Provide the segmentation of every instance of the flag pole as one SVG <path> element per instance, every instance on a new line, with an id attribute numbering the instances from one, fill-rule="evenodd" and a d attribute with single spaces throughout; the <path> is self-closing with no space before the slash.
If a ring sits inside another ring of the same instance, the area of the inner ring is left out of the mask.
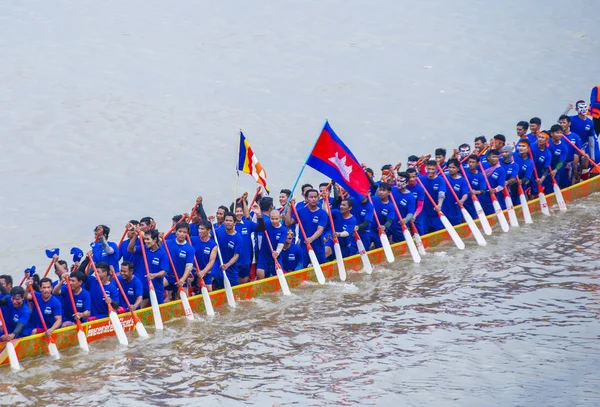
<path id="1" fill-rule="evenodd" d="M 242 129 L 240 129 L 240 135 L 238 143 L 238 148 L 237 161 L 235 171 L 236 169 L 236 174 L 234 188 L 234 200 L 233 198 L 234 210 L 235 208 L 235 204 L 237 197 L 237 193 L 239 177 L 239 165 L 240 147 L 241 141 Z"/>
<path id="2" fill-rule="evenodd" d="M 297 177 L 287 201 L 285 207 L 282 213 L 286 213 L 287 209 L 296 189 L 302 174 L 313 151 L 320 137 L 322 132 L 320 132 L 311 149 L 304 163 L 301 168 L 300 172 Z M 326 119 L 322 129 L 326 128 L 325 127 L 328 123 L 328 119 Z"/>

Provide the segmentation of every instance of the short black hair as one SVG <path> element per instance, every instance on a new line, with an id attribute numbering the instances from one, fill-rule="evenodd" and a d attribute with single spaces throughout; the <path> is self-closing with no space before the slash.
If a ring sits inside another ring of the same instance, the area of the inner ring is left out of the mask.
<path id="1" fill-rule="evenodd" d="M 100 269 L 106 271 L 109 275 L 110 273 L 110 268 L 108 264 L 109 263 L 103 262 L 99 262 L 97 263 L 96 264 L 96 269 Z M 41 281 L 40 282 L 41 284 Z"/>
<path id="2" fill-rule="evenodd" d="M 172 221 L 176 223 L 178 223 L 183 217 L 183 215 L 179 214 L 180 215 L 176 215 L 172 217 Z"/>
<path id="3" fill-rule="evenodd" d="M 534 117 L 532 118 L 531 118 L 529 122 L 530 124 L 534 124 L 541 125 L 542 122 L 540 118 L 538 117 Z"/>
<path id="4" fill-rule="evenodd" d="M 482 143 L 486 143 L 487 141 L 486 137 L 482 135 L 477 137 L 474 140 L 474 142 L 481 141 Z"/>
<path id="5" fill-rule="evenodd" d="M 184 229 L 189 232 L 189 225 L 187 222 L 181 221 L 176 224 L 174 231 L 177 231 L 181 229 Z"/>
<path id="6" fill-rule="evenodd" d="M 4 279 L 6 284 L 10 284 L 11 285 L 13 284 L 13 280 L 12 276 L 8 275 L 4 274 L 6 275 L 0 275 L 0 279 Z"/>
<path id="7" fill-rule="evenodd" d="M 478 155 L 476 154 L 472 154 L 469 156 L 468 157 L 467 161 L 472 159 L 476 161 L 478 164 L 480 161 L 480 159 Z"/>
<path id="8" fill-rule="evenodd" d="M 559 124 L 555 124 L 551 126 L 550 131 L 551 132 L 556 132 L 561 131 L 562 133 L 562 128 Z"/>
<path id="9" fill-rule="evenodd" d="M 437 167 L 437 161 L 433 160 L 429 160 L 426 162 L 426 166 L 433 166 Z"/>
<path id="10" fill-rule="evenodd" d="M 498 155 L 499 156 L 500 154 L 498 150 L 496 149 L 491 149 L 487 152 L 486 156 L 494 155 Z"/>
<path id="11" fill-rule="evenodd" d="M 26 296 L 25 295 L 25 291 L 23 287 L 19 286 L 16 286 L 12 288 L 10 292 L 10 295 L 14 297 L 19 295 L 22 297 Z"/>
<path id="12" fill-rule="evenodd" d="M 378 189 L 384 190 L 387 191 L 391 191 L 391 185 L 385 182 L 381 182 L 378 187 Z"/>
<path id="13" fill-rule="evenodd" d="M 291 194 L 291 190 L 287 189 L 281 189 L 280 191 L 280 195 L 282 193 L 289 197 Z"/>
<path id="14" fill-rule="evenodd" d="M 133 262 L 129 261 L 123 261 L 121 264 L 121 266 L 125 266 L 129 269 L 133 271 L 134 267 L 134 266 Z"/>
<path id="15" fill-rule="evenodd" d="M 260 199 L 258 203 L 259 203 L 259 207 L 262 212 L 265 212 L 269 210 L 273 205 L 273 198 L 271 197 L 265 196 Z"/>
<path id="16" fill-rule="evenodd" d="M 140 219 L 139 223 L 144 223 L 148 225 L 152 224 L 153 218 L 149 217 L 142 217 L 144 218 Z"/>
<path id="17" fill-rule="evenodd" d="M 304 190 L 307 188 L 313 189 L 313 186 L 312 185 L 307 183 L 308 184 L 303 184 L 301 187 L 302 194 L 304 194 Z"/>
<path id="18" fill-rule="evenodd" d="M 310 189 L 306 191 L 305 190 L 304 197 L 307 198 L 308 198 L 308 195 L 312 192 L 318 193 L 317 194 L 318 196 L 319 192 L 316 190 L 312 188 Z"/>
<path id="19" fill-rule="evenodd" d="M 506 137 L 504 135 L 500 134 L 496 134 L 493 138 L 494 139 L 499 140 L 505 143 L 506 143 Z"/>
<path id="20" fill-rule="evenodd" d="M 525 121 L 519 121 L 516 126 L 521 126 L 526 132 L 529 128 L 529 123 Z"/>
<path id="21" fill-rule="evenodd" d="M 558 120 L 560 121 L 561 120 L 565 120 L 570 123 L 571 121 L 570 117 L 567 115 L 564 114 L 560 116 Z"/>
<path id="22" fill-rule="evenodd" d="M 229 212 L 225 212 L 224 217 L 225 220 L 228 217 L 232 217 L 235 222 L 235 218 L 236 220 L 234 213 L 227 211 Z"/>
<path id="23" fill-rule="evenodd" d="M 448 159 L 447 166 L 453 165 L 457 167 L 461 167 L 459 166 L 461 165 L 459 160 L 455 158 Z"/>
<path id="24" fill-rule="evenodd" d="M 442 148 L 437 148 L 435 151 L 435 156 L 443 156 L 445 157 L 447 152 L 446 149 Z"/>

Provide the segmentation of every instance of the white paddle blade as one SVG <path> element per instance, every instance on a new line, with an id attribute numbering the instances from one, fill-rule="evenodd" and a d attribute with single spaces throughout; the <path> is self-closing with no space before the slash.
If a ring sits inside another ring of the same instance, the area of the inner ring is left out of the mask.
<path id="1" fill-rule="evenodd" d="M 56 359 L 60 359 L 60 354 L 58 350 L 57 346 L 54 342 L 50 342 L 49 340 L 48 345 L 49 354 Z"/>
<path id="2" fill-rule="evenodd" d="M 539 198 L 541 209 L 542 214 L 546 215 L 547 216 L 551 216 L 546 198 L 544 193 L 542 192 L 539 193 Z"/>
<path id="3" fill-rule="evenodd" d="M 369 258 L 362 241 L 359 236 L 355 236 L 358 250 L 362 260 L 363 266 L 364 271 L 368 274 L 372 274 L 373 268 L 372 270 L 372 265 Z"/>
<path id="4" fill-rule="evenodd" d="M 389 240 L 385 233 L 386 232 L 380 231 L 380 238 L 384 252 L 385 255 L 388 262 L 389 263 L 393 263 L 395 259 Z"/>
<path id="5" fill-rule="evenodd" d="M 291 295 L 291 292 L 288 285 L 283 271 L 278 263 L 276 263 L 276 272 L 281 288 L 283 294 L 288 296 Z"/>
<path id="6" fill-rule="evenodd" d="M 334 250 L 337 263 L 338 270 L 341 282 L 342 281 L 346 281 L 347 276 L 343 258 L 340 245 L 339 242 L 335 242 L 334 245 Z"/>
<path id="7" fill-rule="evenodd" d="M 420 255 L 422 256 L 426 255 L 426 252 L 421 238 L 418 232 L 415 231 L 413 234 L 413 238 L 415 242 L 417 248 Z"/>
<path id="8" fill-rule="evenodd" d="M 227 276 L 225 271 L 223 269 L 224 283 L 226 297 L 228 304 L 231 308 L 236 308 L 236 304 L 231 284 Z"/>
<path id="9" fill-rule="evenodd" d="M 159 330 L 163 330 L 165 328 L 164 327 L 156 294 L 154 290 L 155 289 L 150 289 L 149 295 L 150 299 L 153 316 L 155 325 L 155 329 Z"/>
<path id="10" fill-rule="evenodd" d="M 201 286 L 201 291 L 206 311 L 206 312 L 208 316 L 214 316 L 215 314 L 208 290 L 205 286 Z"/>
<path id="11" fill-rule="evenodd" d="M 9 359 L 10 365 L 12 370 L 17 371 L 21 369 L 14 345 L 12 342 L 6 342 L 6 347 Z"/>
<path id="12" fill-rule="evenodd" d="M 414 242 L 407 228 L 405 228 L 407 227 L 403 228 L 403 235 L 410 253 L 414 262 L 416 263 L 420 263 L 421 259 L 420 255 Z"/>
<path id="13" fill-rule="evenodd" d="M 478 218 L 479 219 L 483 229 L 484 233 L 488 236 L 492 234 L 492 229 L 487 218 L 483 209 L 478 199 L 473 201 Z"/>
<path id="14" fill-rule="evenodd" d="M 140 338 L 149 338 L 149 336 L 144 326 L 141 322 L 142 321 L 138 321 L 136 324 L 136 330 Z"/>
<path id="15" fill-rule="evenodd" d="M 462 240 L 450 222 L 445 215 L 441 215 L 440 218 L 441 221 L 447 231 L 458 249 L 463 250 L 464 250 L 465 246 L 464 242 Z"/>
<path id="16" fill-rule="evenodd" d="M 553 186 L 556 200 L 560 211 L 564 212 L 567 211 L 567 207 L 561 191 L 559 185 L 556 183 L 554 183 Z"/>
<path id="17" fill-rule="evenodd" d="M 309 257 L 319 284 L 325 284 L 325 277 L 323 273 L 315 253 L 313 249 L 310 249 L 308 252 Z"/>
<path id="18" fill-rule="evenodd" d="M 509 218 L 510 226 L 513 227 L 519 227 L 518 219 L 517 217 L 511 197 L 507 195 L 506 197 L 505 195 L 505 201 Z"/>
<path id="19" fill-rule="evenodd" d="M 481 232 L 466 209 L 463 207 L 461 210 L 462 214 L 472 233 L 475 239 L 480 246 L 485 246 L 488 244 L 487 243 Z"/>
<path id="20" fill-rule="evenodd" d="M 508 223 L 499 203 L 495 198 L 492 203 L 493 203 L 493 207 L 496 215 L 503 231 L 503 232 L 507 232 L 509 231 L 509 227 Z"/>
<path id="21" fill-rule="evenodd" d="M 77 335 L 79 345 L 82 350 L 86 352 L 89 352 L 89 347 L 85 333 L 83 330 L 78 330 Z"/>
<path id="22" fill-rule="evenodd" d="M 533 223 L 530 211 L 528 205 L 527 200 L 524 194 L 520 194 L 519 197 L 520 202 L 522 210 L 524 220 L 526 224 L 531 224 Z"/>
<path id="23" fill-rule="evenodd" d="M 112 311 L 111 313 L 110 311 L 109 317 L 113 326 L 113 328 L 118 339 L 120 344 L 124 346 L 128 346 L 128 340 L 121 323 L 116 312 Z"/>
<path id="24" fill-rule="evenodd" d="M 179 291 L 179 292 L 182 305 L 183 305 L 184 312 L 187 319 L 193 321 L 194 319 L 193 313 L 186 293 L 182 290 Z"/>

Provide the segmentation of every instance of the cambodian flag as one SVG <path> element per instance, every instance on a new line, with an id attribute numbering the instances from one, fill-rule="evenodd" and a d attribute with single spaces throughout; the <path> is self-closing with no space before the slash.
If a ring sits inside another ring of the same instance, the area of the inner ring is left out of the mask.
<path id="1" fill-rule="evenodd" d="M 330 126 L 327 121 L 308 159 L 306 164 L 330 178 L 340 185 L 351 195 L 357 199 L 362 200 L 369 191 L 370 187 L 370 183 L 359 162 L 347 146 L 343 143 Z"/>

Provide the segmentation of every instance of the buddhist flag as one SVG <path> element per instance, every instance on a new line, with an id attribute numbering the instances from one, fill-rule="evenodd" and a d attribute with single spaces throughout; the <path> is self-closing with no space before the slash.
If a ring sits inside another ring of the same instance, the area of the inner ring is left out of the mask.
<path id="1" fill-rule="evenodd" d="M 370 191 L 370 183 L 359 162 L 347 146 L 343 143 L 330 126 L 328 122 L 326 122 L 318 139 L 307 161 L 307 165 L 327 176 L 342 186 L 352 196 L 360 200 Z"/>
<path id="2" fill-rule="evenodd" d="M 266 174 L 265 170 L 259 162 L 243 133 L 240 130 L 240 142 L 239 151 L 238 170 L 253 176 L 257 183 L 263 186 L 267 192 L 269 192 L 269 188 L 267 187 Z"/>

